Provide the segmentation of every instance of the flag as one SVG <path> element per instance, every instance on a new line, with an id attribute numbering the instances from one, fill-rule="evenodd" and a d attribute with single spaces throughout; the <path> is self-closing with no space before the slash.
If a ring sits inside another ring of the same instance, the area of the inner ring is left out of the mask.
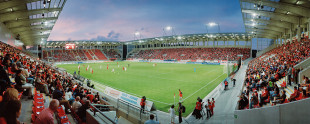
<path id="1" fill-rule="evenodd" d="M 86 70 L 87 72 L 89 68 L 89 64 L 88 67 L 87 66 Z"/>

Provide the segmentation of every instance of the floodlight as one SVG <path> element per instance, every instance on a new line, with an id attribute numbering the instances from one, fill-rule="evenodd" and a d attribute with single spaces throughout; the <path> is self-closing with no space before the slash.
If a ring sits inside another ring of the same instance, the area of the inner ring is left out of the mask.
<path id="1" fill-rule="evenodd" d="M 257 24 L 253 23 L 252 22 L 252 26 L 255 26 Z"/>
<path id="2" fill-rule="evenodd" d="M 171 26 L 167 26 L 166 29 L 167 31 L 168 29 L 168 31 L 172 29 L 172 27 Z"/>
<path id="3" fill-rule="evenodd" d="M 135 32 L 136 37 L 137 36 L 141 34 L 139 32 Z"/>
<path id="4" fill-rule="evenodd" d="M 255 17 L 258 15 L 254 13 L 253 12 L 252 16 Z"/>
<path id="5" fill-rule="evenodd" d="M 211 22 L 210 21 L 209 26 L 213 26 L 217 24 L 213 22 Z"/>
<path id="6" fill-rule="evenodd" d="M 179 39 L 179 40 L 183 38 L 180 36 L 178 36 L 177 39 Z"/>

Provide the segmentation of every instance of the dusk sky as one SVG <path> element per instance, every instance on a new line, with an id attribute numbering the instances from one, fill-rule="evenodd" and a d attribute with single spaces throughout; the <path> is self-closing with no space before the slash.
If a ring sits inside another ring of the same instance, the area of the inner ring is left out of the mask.
<path id="1" fill-rule="evenodd" d="M 205 24 L 212 22 L 220 23 L 221 32 L 245 32 L 244 28 L 239 0 L 68 0 L 61 13 L 52 31 L 48 41 L 71 40 L 81 40 L 104 41 L 125 41 L 134 40 L 134 32 L 140 32 L 143 39 L 144 38 L 158 37 L 163 36 L 163 28 L 167 26 L 171 26 L 174 28 L 176 35 L 199 33 L 205 33 L 207 32 Z M 208 27 L 209 32 L 213 33 L 218 32 L 218 28 L 216 27 Z M 172 33 L 168 31 L 167 34 L 171 35 Z"/>

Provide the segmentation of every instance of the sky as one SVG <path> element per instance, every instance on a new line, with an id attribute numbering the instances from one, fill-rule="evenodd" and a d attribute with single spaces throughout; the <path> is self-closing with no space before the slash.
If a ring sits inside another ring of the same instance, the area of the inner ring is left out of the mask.
<path id="1" fill-rule="evenodd" d="M 92 41 L 129 41 L 138 38 L 145 38 L 160 37 L 164 35 L 163 29 L 168 26 L 173 27 L 175 34 L 171 31 L 166 31 L 166 35 L 176 35 L 202 33 L 206 33 L 208 28 L 209 33 L 218 33 L 218 27 L 204 26 L 210 22 L 218 23 L 220 27 L 220 32 L 245 32 L 244 28 L 239 0 L 67 0 L 67 1 L 47 41 L 62 41 L 66 40 L 73 41 L 81 40 Z M 135 32 L 139 32 L 141 34 L 135 37 Z"/>

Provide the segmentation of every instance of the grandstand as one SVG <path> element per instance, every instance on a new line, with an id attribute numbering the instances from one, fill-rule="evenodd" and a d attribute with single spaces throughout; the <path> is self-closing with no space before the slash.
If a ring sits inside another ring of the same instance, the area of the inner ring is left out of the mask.
<path id="1" fill-rule="evenodd" d="M 133 40 L 122 41 L 78 40 L 47 41 L 51 32 L 68 0 L 0 0 L 0 114 L 0 124 L 16 122 L 33 123 L 47 123 L 45 116 L 52 114 L 51 123 L 66 124 L 136 124 L 147 123 L 151 114 L 155 116 L 155 120 L 161 123 L 171 123 L 170 105 L 176 105 L 174 117 L 176 123 L 182 117 L 183 123 L 194 124 L 198 123 L 257 124 L 289 124 L 293 123 L 302 124 L 309 123 L 310 81 L 310 1 L 304 0 L 239 0 L 245 32 L 220 32 L 220 23 L 209 23 L 218 26 L 218 33 L 175 34 L 173 27 L 168 27 L 173 34 L 167 35 L 168 26 L 163 29 L 164 36 L 145 38 L 136 32 Z M 178 112 L 182 107 L 178 105 L 179 100 L 186 107 L 186 111 Z M 213 117 L 206 118 L 208 114 L 209 108 Z M 268 41 L 267 46 L 263 47 L 264 41 Z M 207 102 L 215 98 L 215 102 Z M 145 108 L 140 106 L 145 103 Z"/>

